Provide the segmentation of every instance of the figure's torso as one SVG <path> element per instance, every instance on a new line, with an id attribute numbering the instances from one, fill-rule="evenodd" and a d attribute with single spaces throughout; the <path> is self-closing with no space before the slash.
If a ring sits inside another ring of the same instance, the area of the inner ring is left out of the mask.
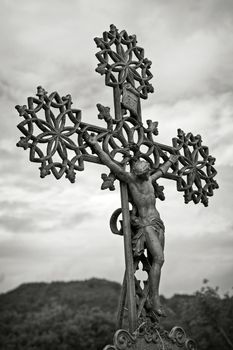
<path id="1" fill-rule="evenodd" d="M 156 202 L 155 198 L 154 189 L 150 177 L 148 180 L 144 181 L 139 180 L 136 176 L 128 185 L 133 201 L 137 208 L 138 212 L 139 215 L 142 221 L 146 224 L 150 223 L 153 218 L 160 218 L 160 216 L 155 206 Z"/>

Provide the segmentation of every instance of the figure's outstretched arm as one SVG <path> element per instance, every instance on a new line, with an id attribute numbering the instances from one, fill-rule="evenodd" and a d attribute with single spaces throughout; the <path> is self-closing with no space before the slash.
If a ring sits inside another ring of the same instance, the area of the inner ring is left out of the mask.
<path id="1" fill-rule="evenodd" d="M 112 160 L 108 154 L 104 151 L 103 151 L 98 142 L 95 134 L 91 134 L 85 133 L 84 138 L 87 143 L 93 150 L 98 156 L 102 163 L 108 167 L 116 176 L 119 180 L 123 181 L 128 183 L 128 182 L 132 181 L 132 176 L 133 175 L 128 172 L 124 171 L 124 169 L 114 161 Z"/>
<path id="2" fill-rule="evenodd" d="M 156 180 L 165 174 L 166 174 L 171 165 L 178 161 L 179 156 L 177 155 L 171 155 L 169 159 L 165 163 L 161 165 L 155 173 L 151 176 L 151 180 L 154 181 Z"/>

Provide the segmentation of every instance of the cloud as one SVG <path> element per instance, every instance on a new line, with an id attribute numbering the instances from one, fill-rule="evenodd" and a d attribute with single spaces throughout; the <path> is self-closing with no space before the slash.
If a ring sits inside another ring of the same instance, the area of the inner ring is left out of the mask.
<path id="1" fill-rule="evenodd" d="M 210 152 L 217 160 L 216 162 L 217 166 L 233 165 L 231 155 L 233 151 L 233 143 L 232 139 L 233 131 L 233 121 L 232 110 L 233 106 L 232 102 L 233 93 L 231 92 L 216 95 L 204 95 L 200 97 L 195 96 L 188 99 L 181 99 L 174 103 L 159 103 L 155 105 L 151 105 L 145 108 L 143 114 L 145 119 L 150 118 L 159 122 L 159 135 L 156 139 L 159 143 L 171 145 L 172 143 L 172 138 L 177 136 L 177 129 L 180 128 L 186 133 L 191 132 L 195 135 L 200 134 L 203 140 L 202 144 L 209 147 Z"/>
<path id="2" fill-rule="evenodd" d="M 0 218 L 0 227 L 1 227 L 8 231 L 16 233 L 19 232 L 28 232 L 32 233 L 36 228 L 38 229 L 32 221 L 28 218 L 18 218 L 14 216 L 6 215 L 1 215 Z"/>
<path id="3" fill-rule="evenodd" d="M 142 103 L 144 120 L 149 119 L 158 120 L 160 133 L 157 140 L 162 143 L 170 144 L 178 129 L 203 135 L 203 144 L 208 145 L 211 154 L 217 158 L 219 189 L 210 200 L 209 208 L 183 204 L 183 193 L 177 193 L 175 183 L 161 180 L 165 185 L 166 201 L 157 205 L 166 225 L 166 261 L 163 271 L 162 292 L 168 294 L 177 291 L 193 291 L 205 276 L 225 288 L 230 286 L 232 262 L 228 249 L 232 244 L 232 170 L 233 134 L 232 101 L 232 60 L 233 46 L 232 37 L 233 21 L 231 16 L 233 4 L 231 0 L 220 2 L 216 0 L 198 1 L 175 0 L 171 2 L 156 0 L 141 1 L 135 0 L 112 2 L 102 0 L 98 3 L 88 0 L 69 0 L 69 6 L 62 0 L 44 1 L 22 0 L 19 5 L 6 0 L 1 3 L 0 25 L 3 32 L 9 34 L 0 38 L 1 70 L 0 92 L 1 110 L 0 127 L 2 131 L 0 145 L 1 168 L 0 183 L 1 196 L 0 211 L 2 217 L 0 254 L 5 277 L 1 284 L 2 291 L 11 288 L 24 281 L 62 279 L 76 279 L 97 276 L 121 281 L 124 271 L 123 240 L 110 234 L 108 221 L 113 210 L 120 206 L 119 189 L 114 193 L 100 191 L 100 175 L 107 170 L 95 164 L 85 164 L 85 171 L 77 174 L 77 183 L 71 184 L 64 178 L 57 182 L 52 176 L 39 179 L 38 164 L 29 164 L 28 152 L 16 148 L 15 144 L 21 135 L 16 126 L 21 120 L 14 108 L 15 104 L 25 104 L 27 96 L 34 96 L 37 85 L 42 85 L 48 92 L 57 91 L 63 96 L 70 92 L 73 97 L 73 108 L 82 109 L 83 121 L 93 124 L 103 125 L 97 118 L 96 102 L 110 107 L 113 115 L 112 89 L 104 86 L 104 78 L 94 71 L 98 62 L 95 56 L 97 50 L 93 38 L 102 34 L 112 22 L 120 29 L 125 28 L 129 34 L 137 34 L 138 45 L 145 48 L 145 56 L 152 60 L 153 84 L 156 92 Z"/>
<path id="4" fill-rule="evenodd" d="M 173 284 L 177 282 L 180 286 L 180 292 L 192 293 L 200 287 L 202 279 L 207 278 L 210 280 L 212 285 L 220 285 L 222 291 L 230 290 L 233 284 L 231 273 L 233 268 L 232 248 L 233 242 L 232 226 L 229 230 L 216 232 L 212 231 L 202 232 L 191 237 L 189 235 L 180 237 L 180 239 L 169 241 L 168 239 L 166 250 L 166 259 L 163 271 L 163 276 L 162 289 L 172 295 L 173 291 Z"/>
<path id="5" fill-rule="evenodd" d="M 78 213 L 75 212 L 74 202 L 70 200 L 68 193 L 63 193 L 64 199 L 62 204 L 53 205 L 57 200 L 56 198 L 52 199 L 51 197 L 56 196 L 56 191 L 52 190 L 50 196 L 50 200 L 46 201 L 45 199 L 48 195 L 48 190 L 40 193 L 40 195 L 37 194 L 38 188 L 35 192 L 35 199 L 30 196 L 24 187 L 23 191 L 25 196 L 25 201 L 20 200 L 10 201 L 5 200 L 0 203 L 0 229 L 15 234 L 21 233 L 26 234 L 31 234 L 35 232 L 44 234 L 53 231 L 75 228 L 77 226 L 81 225 L 83 221 L 89 219 L 93 216 L 91 212 L 83 210 L 80 208 Z M 66 210 L 64 212 L 64 205 L 66 206 Z"/>
<path id="6" fill-rule="evenodd" d="M 151 59 L 153 63 L 151 71 L 155 75 L 152 82 L 155 87 L 156 91 L 155 95 L 149 98 L 153 101 L 176 101 L 180 99 L 193 97 L 194 95 L 201 96 L 207 93 L 217 94 L 232 90 L 232 66 L 230 63 L 233 51 L 233 46 L 231 35 L 233 25 L 232 14 L 232 4 L 230 0 L 220 4 L 219 1 L 206 1 L 205 3 L 198 1 L 175 1 L 171 2 L 153 1 L 149 1 L 141 5 L 144 7 L 145 18 L 139 15 L 141 8 L 136 6 L 134 7 L 135 15 L 138 15 L 139 30 L 146 54 Z M 146 21 L 147 26 L 143 25 Z M 150 31 L 146 30 L 150 27 Z"/>
<path id="7" fill-rule="evenodd" d="M 5 277 L 4 273 L 0 273 L 0 283 L 3 283 L 5 279 Z"/>

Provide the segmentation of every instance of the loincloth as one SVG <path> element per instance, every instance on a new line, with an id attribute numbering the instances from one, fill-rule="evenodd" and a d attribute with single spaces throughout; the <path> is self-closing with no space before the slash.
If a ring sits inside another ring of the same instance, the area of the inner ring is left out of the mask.
<path id="1" fill-rule="evenodd" d="M 137 223 L 132 225 L 134 227 L 133 231 L 136 232 L 133 236 L 132 239 L 132 247 L 134 256 L 139 256 L 144 252 L 146 240 L 145 233 L 145 227 L 152 227 L 156 233 L 160 234 L 161 230 L 164 232 L 165 231 L 165 227 L 163 221 L 159 218 L 153 218 L 148 224 L 144 224 L 140 222 L 140 219 L 137 220 Z"/>

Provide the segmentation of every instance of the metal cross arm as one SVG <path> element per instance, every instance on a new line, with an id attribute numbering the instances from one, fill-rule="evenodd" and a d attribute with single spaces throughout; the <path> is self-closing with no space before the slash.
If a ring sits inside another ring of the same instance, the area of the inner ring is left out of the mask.
<path id="1" fill-rule="evenodd" d="M 28 106 L 15 106 L 19 113 L 24 119 L 18 126 L 19 129 L 24 135 L 16 145 L 25 149 L 30 149 L 30 161 L 34 162 L 41 163 L 40 169 L 42 178 L 51 173 L 59 180 L 65 173 L 70 182 L 75 182 L 75 171 L 80 171 L 84 170 L 84 161 L 100 163 L 99 159 L 88 150 L 88 145 L 84 143 L 83 135 L 87 130 L 103 135 L 107 133 L 107 129 L 81 122 L 81 110 L 71 108 L 72 101 L 70 95 L 61 98 L 58 93 L 54 92 L 48 96 L 47 92 L 41 87 L 37 87 L 37 97 L 28 97 Z M 42 118 L 37 115 L 43 114 Z"/>
<path id="2" fill-rule="evenodd" d="M 177 190 L 184 192 L 185 204 L 192 200 L 196 203 L 202 201 L 205 206 L 208 202 L 208 196 L 212 196 L 217 184 L 214 178 L 216 171 L 213 166 L 215 159 L 209 155 L 208 147 L 202 146 L 202 141 L 200 135 L 194 136 L 190 133 L 186 135 L 182 130 L 178 129 L 178 136 L 172 140 L 173 146 L 157 143 L 155 139 L 158 134 L 158 123 L 147 119 L 147 128 L 132 115 L 123 115 L 121 119 L 112 118 L 110 114 L 110 108 L 97 104 L 99 119 L 104 120 L 107 125 L 102 127 L 85 123 L 81 119 L 81 110 L 71 108 L 72 102 L 70 94 L 62 98 L 56 91 L 49 95 L 42 87 L 38 87 L 36 97 L 29 97 L 27 106 L 16 106 L 20 116 L 25 119 L 17 127 L 24 135 L 16 145 L 25 149 L 30 149 L 30 161 L 41 163 L 40 170 L 42 178 L 51 173 L 58 179 L 65 175 L 71 182 L 75 182 L 76 171 L 84 171 L 84 161 L 102 164 L 99 157 L 93 153 L 85 138 L 85 133 L 93 133 L 97 134 L 98 141 L 102 143 L 102 149 L 115 161 L 122 166 L 134 162 L 140 158 L 150 163 L 153 172 L 173 154 L 179 154 L 179 162 L 173 165 L 169 171 L 162 176 L 166 178 L 177 181 Z"/>

